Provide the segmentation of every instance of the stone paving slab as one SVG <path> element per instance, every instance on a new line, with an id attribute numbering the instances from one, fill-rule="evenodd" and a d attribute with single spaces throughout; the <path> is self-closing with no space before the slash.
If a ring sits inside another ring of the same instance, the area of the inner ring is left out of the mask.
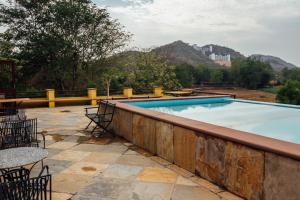
<path id="1" fill-rule="evenodd" d="M 145 182 L 154 182 L 171 183 L 175 183 L 175 182 L 177 178 L 177 174 L 170 170 L 165 168 L 157 168 L 151 167 L 147 167 L 142 171 L 144 172 L 140 173 L 137 179 L 137 180 Z"/>
<path id="2" fill-rule="evenodd" d="M 220 200 L 221 198 L 217 195 L 202 187 L 196 186 L 191 186 L 175 185 L 174 191 L 171 198 L 173 199 L 171 200 L 181 200 L 185 199 L 192 200 Z"/>
<path id="3" fill-rule="evenodd" d="M 108 167 L 103 174 L 103 177 L 108 178 L 114 178 L 131 180 L 136 178 L 139 173 L 143 170 L 143 168 L 138 166 L 131 166 L 127 165 L 113 164 Z"/>
<path id="4" fill-rule="evenodd" d="M 121 164 L 127 165 L 140 166 L 147 167 L 151 167 L 158 166 L 156 167 L 162 166 L 152 160 L 139 154 L 137 155 L 122 155 L 116 162 L 116 163 Z"/>
<path id="5" fill-rule="evenodd" d="M 145 182 L 135 182 L 134 185 L 134 190 L 133 188 L 131 199 L 138 200 L 170 200 L 173 188 L 173 185 L 171 184 L 165 183 Z"/>
<path id="6" fill-rule="evenodd" d="M 91 152 L 91 154 L 83 159 L 83 161 L 89 162 L 93 162 L 103 164 L 111 164 L 115 162 L 122 154 L 116 153 L 100 152 Z"/>
<path id="7" fill-rule="evenodd" d="M 53 175 L 57 174 L 61 172 L 72 165 L 73 163 L 72 161 L 60 160 L 47 159 L 44 161 L 44 165 L 48 165 L 49 167 L 50 173 Z"/>
<path id="8" fill-rule="evenodd" d="M 51 157 L 50 158 L 50 159 L 59 160 L 75 161 L 79 161 L 83 160 L 83 159 L 91 154 L 91 152 L 75 151 L 71 150 L 68 150 L 61 152 Z"/>
<path id="9" fill-rule="evenodd" d="M 75 163 L 61 172 L 63 174 L 71 174 L 86 175 L 93 176 L 100 173 L 104 171 L 108 166 L 107 164 L 101 164 L 90 162 L 77 162 Z"/>
<path id="10" fill-rule="evenodd" d="M 56 142 L 56 143 L 49 145 L 48 148 L 53 149 L 62 149 L 64 150 L 69 149 L 74 146 L 78 145 L 78 143 L 72 142 Z"/>
<path id="11" fill-rule="evenodd" d="M 58 192 L 74 194 L 78 192 L 80 189 L 89 184 L 92 180 L 92 176 L 83 175 L 71 174 L 63 173 L 59 173 L 61 174 L 55 175 L 53 177 L 53 187 L 52 187 L 54 192 Z"/>
<path id="12" fill-rule="evenodd" d="M 52 195 L 52 199 L 55 200 L 68 200 L 72 198 L 72 195 L 67 193 L 58 193 L 54 192 Z"/>
<path id="13" fill-rule="evenodd" d="M 241 200 L 240 198 L 199 177 L 169 162 L 127 142 L 123 139 L 110 137 L 100 138 L 91 138 L 88 131 L 83 130 L 89 121 L 84 116 L 84 111 L 82 106 L 75 106 L 71 107 L 63 107 L 51 109 L 46 108 L 30 109 L 26 111 L 29 118 L 37 117 L 39 130 L 46 134 L 46 146 L 49 153 L 48 158 L 44 160 L 44 164 L 48 165 L 52 174 L 53 192 L 53 200 L 149 200 Z M 38 174 L 41 168 L 41 163 L 33 168 L 33 174 Z"/>
<path id="14" fill-rule="evenodd" d="M 132 183 L 127 180 L 121 179 L 104 178 L 96 181 L 81 190 L 78 195 L 77 195 L 72 199 L 77 200 L 93 199 L 102 200 L 130 200 L 132 195 L 133 187 Z"/>
<path id="15" fill-rule="evenodd" d="M 179 175 L 177 179 L 176 184 L 180 185 L 193 186 L 199 186 L 197 184 L 189 179 L 183 177 Z"/>

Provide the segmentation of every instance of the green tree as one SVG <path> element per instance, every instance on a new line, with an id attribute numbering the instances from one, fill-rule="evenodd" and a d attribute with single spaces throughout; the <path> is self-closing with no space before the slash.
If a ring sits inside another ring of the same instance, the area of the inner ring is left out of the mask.
<path id="1" fill-rule="evenodd" d="M 87 75 L 90 69 L 89 63 L 96 60 L 104 60 L 125 45 L 130 36 L 127 32 L 123 31 L 122 27 L 117 21 L 112 19 L 106 9 L 99 8 L 89 0 L 75 0 L 71 1 L 67 0 L 61 1 L 50 0 L 28 1 L 22 1 L 18 0 L 14 1 L 7 0 L 7 4 L 0 5 L 0 25 L 4 25 L 8 27 L 6 33 L 12 36 L 11 41 L 15 44 L 17 51 L 17 58 L 23 61 L 23 72 L 27 79 L 38 80 L 48 86 L 50 85 L 59 89 L 73 89 L 77 87 L 82 87 L 84 81 L 88 79 Z"/>
<path id="2" fill-rule="evenodd" d="M 223 72 L 220 70 L 212 70 L 210 74 L 210 82 L 215 83 L 222 83 L 223 81 Z"/>
<path id="3" fill-rule="evenodd" d="M 181 87 L 176 77 L 175 71 L 175 67 L 171 66 L 162 58 L 152 51 L 142 51 L 144 52 L 134 53 L 124 66 L 123 68 L 124 72 L 124 85 L 134 88 L 137 92 L 141 92 L 145 90 L 152 90 L 153 87 L 157 86 L 161 86 L 167 89 L 176 89 Z"/>
<path id="4" fill-rule="evenodd" d="M 7 33 L 0 33 L 0 58 L 4 59 L 8 59 L 13 57 L 13 53 L 14 45 L 11 41 L 12 37 L 11 34 Z"/>
<path id="5" fill-rule="evenodd" d="M 231 76 L 233 80 L 233 82 L 239 85 L 239 86 L 251 89 L 255 89 L 260 88 L 267 86 L 274 75 L 274 73 L 270 65 L 262 62 L 250 59 L 245 59 L 247 60 L 237 60 L 233 61 L 231 69 Z"/>
<path id="6" fill-rule="evenodd" d="M 211 69 L 205 66 L 201 65 L 200 65 L 196 67 L 195 66 L 194 72 L 194 76 L 195 82 L 196 84 L 200 84 L 204 82 L 208 82 L 210 81 Z"/>
<path id="7" fill-rule="evenodd" d="M 291 68 L 293 69 L 284 68 L 281 73 L 282 75 L 283 82 L 290 81 L 288 80 L 293 80 L 300 81 L 300 69 L 298 68 Z"/>
<path id="8" fill-rule="evenodd" d="M 281 103 L 291 104 L 300 105 L 300 82 L 298 81 L 287 81 L 287 83 L 278 91 L 276 99 Z"/>
<path id="9" fill-rule="evenodd" d="M 194 67 L 190 65 L 186 64 L 181 64 L 183 65 L 177 65 L 175 68 L 175 70 L 176 76 L 180 84 L 184 87 L 191 87 L 193 85 L 194 75 Z"/>

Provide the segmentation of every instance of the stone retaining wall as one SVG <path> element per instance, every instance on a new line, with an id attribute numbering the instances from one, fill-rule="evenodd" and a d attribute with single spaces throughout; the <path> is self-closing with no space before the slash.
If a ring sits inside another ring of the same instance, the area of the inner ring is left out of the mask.
<path id="1" fill-rule="evenodd" d="M 300 199 L 300 162 L 296 160 L 263 150 L 262 150 L 219 137 L 216 137 L 206 133 L 197 131 L 170 121 L 157 119 L 156 117 L 144 115 L 140 112 L 131 111 L 127 109 L 117 106 L 112 128 L 116 134 L 125 138 L 140 147 L 171 162 L 214 183 L 240 196 L 250 200 L 295 200 Z M 165 113 L 159 118 L 168 117 Z"/>

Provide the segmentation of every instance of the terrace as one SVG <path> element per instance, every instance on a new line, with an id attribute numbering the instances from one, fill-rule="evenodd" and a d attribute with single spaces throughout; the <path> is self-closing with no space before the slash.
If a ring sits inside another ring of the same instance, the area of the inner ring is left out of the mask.
<path id="1" fill-rule="evenodd" d="M 46 134 L 46 148 L 49 153 L 48 157 L 44 160 L 44 164 L 48 165 L 53 178 L 53 200 L 79 199 L 134 199 L 149 200 L 156 199 L 191 200 L 195 199 L 218 200 L 236 200 L 240 198 L 201 178 L 175 165 L 144 150 L 121 138 L 117 137 L 113 138 L 109 136 L 101 138 L 91 138 L 87 132 L 83 131 L 84 127 L 88 124 L 88 120 L 84 116 L 84 106 L 68 106 L 70 107 L 44 108 L 37 108 L 25 110 L 29 118 L 38 118 L 38 129 Z M 39 166 L 36 166 L 36 171 L 39 171 Z"/>

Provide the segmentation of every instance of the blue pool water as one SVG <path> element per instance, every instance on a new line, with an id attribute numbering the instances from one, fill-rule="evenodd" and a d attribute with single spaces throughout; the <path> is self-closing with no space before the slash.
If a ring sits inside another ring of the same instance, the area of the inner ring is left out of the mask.
<path id="1" fill-rule="evenodd" d="M 178 116 L 209 123 L 225 127 L 248 132 L 264 136 L 300 144 L 300 106 L 291 106 L 279 104 L 264 103 L 252 101 L 237 100 L 227 97 L 229 98 L 212 98 L 198 99 L 176 100 L 149 101 L 143 102 L 130 102 L 128 104 Z"/>

